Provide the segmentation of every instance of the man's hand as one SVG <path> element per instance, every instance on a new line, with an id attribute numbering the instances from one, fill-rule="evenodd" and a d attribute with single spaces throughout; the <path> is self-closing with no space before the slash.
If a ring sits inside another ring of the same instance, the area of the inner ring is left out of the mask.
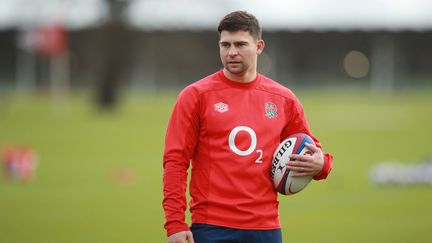
<path id="1" fill-rule="evenodd" d="M 171 235 L 168 239 L 168 243 L 186 243 L 187 240 L 190 243 L 194 243 L 193 236 L 191 231 L 182 231 Z"/>
<path id="2" fill-rule="evenodd" d="M 320 173 L 323 167 L 324 163 L 324 156 L 322 151 L 317 147 L 312 144 L 306 143 L 305 142 L 305 146 L 311 151 L 303 155 L 299 155 L 295 154 L 290 155 L 290 160 L 287 164 L 287 169 L 291 170 L 294 172 L 291 176 L 314 176 L 319 173 Z"/>

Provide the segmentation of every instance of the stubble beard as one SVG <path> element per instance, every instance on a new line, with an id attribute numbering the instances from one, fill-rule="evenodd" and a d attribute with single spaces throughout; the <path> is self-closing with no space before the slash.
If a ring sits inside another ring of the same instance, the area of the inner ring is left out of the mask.
<path id="1" fill-rule="evenodd" d="M 241 63 L 235 64 L 235 67 L 233 67 L 233 64 L 226 63 L 225 68 L 227 71 L 233 74 L 237 74 L 236 75 L 240 74 L 245 73 L 246 69 L 247 69 L 243 63 Z"/>

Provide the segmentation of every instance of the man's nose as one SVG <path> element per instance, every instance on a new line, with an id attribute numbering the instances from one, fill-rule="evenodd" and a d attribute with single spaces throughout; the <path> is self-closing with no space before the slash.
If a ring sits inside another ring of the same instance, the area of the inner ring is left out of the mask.
<path id="1" fill-rule="evenodd" d="M 232 47 L 230 47 L 228 53 L 228 55 L 233 56 L 238 55 L 238 51 L 236 47 L 234 46 Z"/>

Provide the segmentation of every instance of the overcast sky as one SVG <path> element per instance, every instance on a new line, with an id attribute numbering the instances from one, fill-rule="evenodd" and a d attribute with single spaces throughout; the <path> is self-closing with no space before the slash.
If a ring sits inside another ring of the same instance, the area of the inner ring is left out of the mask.
<path id="1" fill-rule="evenodd" d="M 214 29 L 221 17 L 232 10 L 246 10 L 257 16 L 265 29 L 312 30 L 367 30 L 376 29 L 399 30 L 432 30 L 432 0 L 426 0 L 272 0 L 214 0 L 210 1 L 198 0 L 129 0 L 130 4 L 125 14 L 125 18 L 132 26 L 142 29 L 177 28 L 208 29 Z M 84 28 L 100 24 L 106 18 L 108 10 L 104 0 L 0 0 L 0 29 L 13 28 L 20 26 L 36 25 L 47 22 L 58 21 L 66 23 L 69 28 L 75 29 Z"/>

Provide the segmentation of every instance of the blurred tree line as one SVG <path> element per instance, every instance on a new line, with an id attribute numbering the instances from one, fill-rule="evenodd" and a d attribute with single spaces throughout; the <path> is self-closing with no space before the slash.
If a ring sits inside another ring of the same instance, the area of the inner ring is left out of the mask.
<path id="1" fill-rule="evenodd" d="M 123 17 L 128 1 L 109 0 L 109 18 L 99 26 L 76 30 L 67 30 L 67 61 L 59 62 L 63 68 L 63 75 L 53 75 L 51 70 L 57 65 L 48 58 L 19 48 L 19 38 L 21 30 L 13 29 L 0 31 L 0 49 L 2 56 L 0 60 L 0 90 L 14 90 L 22 80 L 28 79 L 33 91 L 50 89 L 53 77 L 61 77 L 65 79 L 63 86 L 69 89 L 94 89 L 94 99 L 100 107 L 110 109 L 119 101 L 121 91 L 126 89 L 146 93 L 152 93 L 168 89 L 179 89 L 221 68 L 217 43 L 218 35 L 215 25 L 214 30 L 145 30 L 133 28 L 126 23 Z M 319 31 L 264 31 L 264 38 L 266 42 L 266 49 L 259 59 L 259 71 L 289 87 L 361 87 L 382 92 L 390 92 L 395 89 L 429 86 L 432 84 L 432 31 Z"/>

